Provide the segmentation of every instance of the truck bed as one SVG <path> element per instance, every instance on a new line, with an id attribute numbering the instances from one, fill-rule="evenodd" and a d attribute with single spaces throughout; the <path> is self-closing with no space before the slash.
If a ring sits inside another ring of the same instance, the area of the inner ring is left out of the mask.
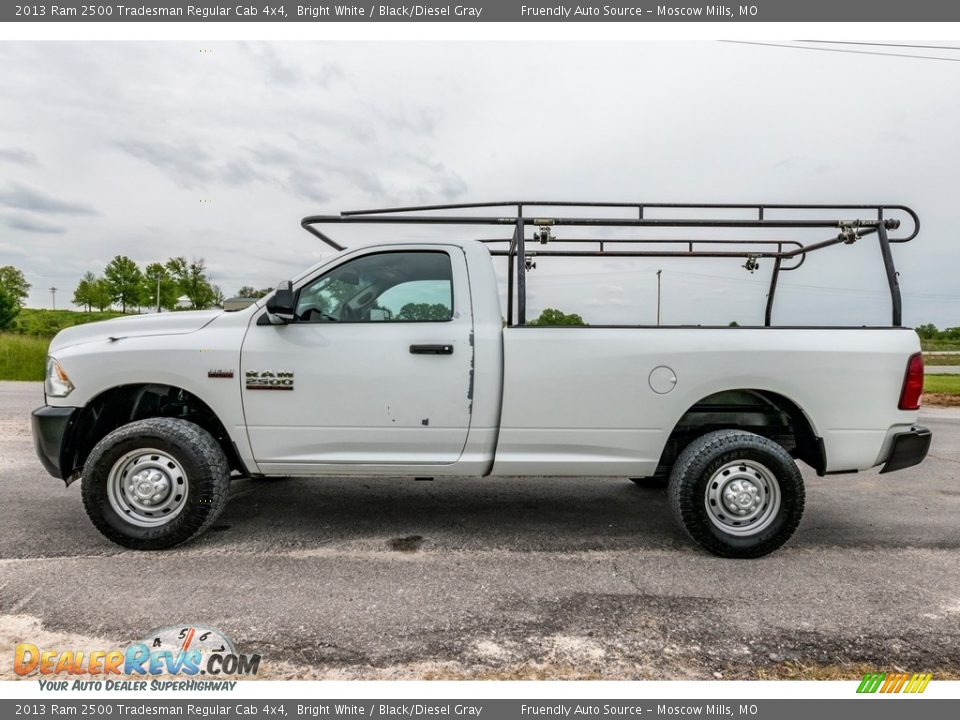
<path id="1" fill-rule="evenodd" d="M 575 327 L 554 328 L 525 326 L 504 329 L 504 387 L 501 425 L 493 473 L 499 475 L 532 474 L 570 475 L 587 474 L 653 475 L 671 431 L 690 408 L 710 395 L 727 390 L 762 390 L 785 397 L 803 410 L 817 438 L 822 438 L 827 472 L 863 470 L 883 461 L 890 435 L 916 420 L 916 413 L 897 409 L 908 357 L 920 350 L 917 334 L 906 328 L 722 328 L 666 327 L 643 328 Z"/>

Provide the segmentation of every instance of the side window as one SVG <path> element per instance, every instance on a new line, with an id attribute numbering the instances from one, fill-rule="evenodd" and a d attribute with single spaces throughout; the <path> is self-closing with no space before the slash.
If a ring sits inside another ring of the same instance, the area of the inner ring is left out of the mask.
<path id="1" fill-rule="evenodd" d="M 447 253 L 440 251 L 399 251 L 367 255 L 342 264 L 300 289 L 295 316 L 299 322 L 404 322 L 447 321 L 452 319 L 453 297 L 451 263 Z"/>

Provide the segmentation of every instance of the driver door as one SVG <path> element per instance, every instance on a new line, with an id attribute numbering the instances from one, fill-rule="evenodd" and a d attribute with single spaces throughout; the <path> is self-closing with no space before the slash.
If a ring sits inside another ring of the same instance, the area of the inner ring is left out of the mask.
<path id="1" fill-rule="evenodd" d="M 295 320 L 285 325 L 259 325 L 255 314 L 241 352 L 242 392 L 247 429 L 255 459 L 265 473 L 307 474 L 359 470 L 364 466 L 395 466 L 399 469 L 457 462 L 466 442 L 471 413 L 472 321 L 465 259 L 461 248 L 434 245 L 359 251 L 294 288 L 297 294 Z"/>

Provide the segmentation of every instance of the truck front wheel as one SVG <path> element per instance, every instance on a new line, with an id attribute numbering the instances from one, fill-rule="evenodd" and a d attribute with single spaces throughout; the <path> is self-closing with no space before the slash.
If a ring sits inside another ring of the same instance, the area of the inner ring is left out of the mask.
<path id="1" fill-rule="evenodd" d="M 790 538 L 800 522 L 804 505 L 804 489 L 802 477 L 795 461 L 780 445 L 766 438 L 742 430 L 722 430 L 706 434 L 692 442 L 679 456 L 672 470 L 668 487 L 671 507 L 676 519 L 695 542 L 715 555 L 734 558 L 753 558 L 765 555 L 778 548 Z"/>
<path id="2" fill-rule="evenodd" d="M 193 423 L 171 418 L 151 418 L 124 425 L 104 437 L 90 453 L 82 472 L 82 497 L 87 514 L 100 532 L 115 543 L 132 549 L 143 550 L 166 549 L 190 540 L 205 531 L 219 516 L 226 504 L 229 485 L 229 465 L 223 450 L 209 433 Z"/>

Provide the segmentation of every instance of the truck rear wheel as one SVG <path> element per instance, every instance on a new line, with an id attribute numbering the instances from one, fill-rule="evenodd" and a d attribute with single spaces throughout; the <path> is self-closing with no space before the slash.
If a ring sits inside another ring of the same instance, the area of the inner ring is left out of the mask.
<path id="1" fill-rule="evenodd" d="M 672 470 L 668 487 L 671 507 L 675 517 L 690 537 L 703 548 L 718 556 L 736 558 L 753 558 L 765 555 L 780 547 L 792 536 L 802 517 L 804 502 L 803 480 L 795 461 L 780 445 L 766 438 L 742 430 L 722 430 L 709 433 L 693 441 L 679 456 Z"/>
<path id="2" fill-rule="evenodd" d="M 82 497 L 87 514 L 100 532 L 115 543 L 132 549 L 143 550 L 166 549 L 185 542 L 204 532 L 219 516 L 226 504 L 229 486 L 229 465 L 223 450 L 209 433 L 193 423 L 173 418 L 152 418 L 127 424 L 111 432 L 94 447 L 84 466 L 82 477 Z"/>

